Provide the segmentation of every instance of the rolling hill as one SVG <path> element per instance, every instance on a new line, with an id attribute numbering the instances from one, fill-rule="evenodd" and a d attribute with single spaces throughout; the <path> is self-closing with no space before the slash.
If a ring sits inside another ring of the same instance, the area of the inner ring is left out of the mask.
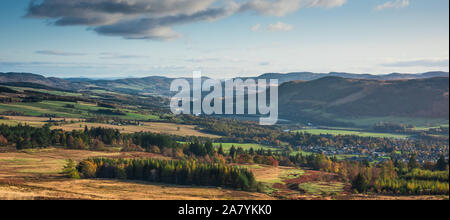
<path id="1" fill-rule="evenodd" d="M 383 80 L 349 79 L 337 77 L 326 77 L 317 80 L 309 81 L 294 81 L 286 83 L 280 86 L 279 91 L 280 97 L 279 97 L 280 113 L 284 118 L 295 119 L 315 119 L 319 121 L 341 117 L 385 117 L 389 116 L 402 117 L 449 118 L 449 77 L 440 77 L 424 79 L 396 80 L 391 80 L 387 81 Z"/>
<path id="2" fill-rule="evenodd" d="M 338 125 L 346 126 L 337 120 L 343 118 L 376 117 L 439 118 L 449 120 L 449 82 L 448 73 L 440 72 L 430 72 L 422 74 L 359 75 L 343 73 L 317 74 L 311 73 L 265 74 L 258 78 L 278 78 L 281 83 L 279 90 L 280 118 L 301 122 L 311 122 L 315 124 Z M 169 90 L 172 79 L 166 77 L 154 76 L 143 78 L 135 78 L 108 80 L 99 80 L 75 78 L 71 79 L 47 78 L 36 74 L 20 73 L 0 73 L 0 85 L 24 87 L 39 89 L 50 89 L 62 91 L 73 91 L 79 94 L 104 97 L 102 100 L 108 102 L 118 102 L 120 97 L 136 98 L 135 102 L 149 102 L 147 99 L 160 96 L 166 97 L 171 95 Z M 160 101 L 150 103 L 156 108 L 167 107 Z M 159 103 L 156 107 L 154 103 Z M 139 97 L 148 97 L 143 99 Z"/>
<path id="3" fill-rule="evenodd" d="M 341 73 L 337 72 L 325 73 L 299 72 L 294 72 L 292 73 L 288 73 L 284 74 L 280 73 L 266 73 L 256 78 L 261 79 L 278 79 L 280 84 L 287 82 L 294 81 L 308 81 L 320 79 L 326 77 L 338 77 L 352 79 L 362 79 L 385 80 L 393 80 L 416 79 L 421 79 L 437 77 L 449 77 L 449 72 L 429 72 L 417 74 L 412 74 L 394 73 L 382 75 L 363 74 Z"/>
<path id="4" fill-rule="evenodd" d="M 141 78 L 108 79 L 70 78 L 64 79 L 52 77 L 47 78 L 40 75 L 28 73 L 0 73 L 0 83 L 4 84 L 15 85 L 26 83 L 32 83 L 38 85 L 42 85 L 53 88 L 76 91 L 85 90 L 99 89 L 112 92 L 124 93 L 134 95 L 163 96 L 170 96 L 170 84 L 174 78 L 159 76 L 153 76 Z M 346 73 L 330 73 L 326 74 L 322 73 L 298 72 L 285 74 L 277 73 L 267 73 L 250 79 L 278 79 L 280 84 L 297 80 L 306 81 L 310 81 L 328 77 L 339 77 L 353 79 L 395 80 L 412 79 L 420 79 L 436 77 L 448 77 L 450 73 L 444 72 L 432 72 L 417 74 L 405 74 L 395 73 L 384 75 L 356 74 Z"/>

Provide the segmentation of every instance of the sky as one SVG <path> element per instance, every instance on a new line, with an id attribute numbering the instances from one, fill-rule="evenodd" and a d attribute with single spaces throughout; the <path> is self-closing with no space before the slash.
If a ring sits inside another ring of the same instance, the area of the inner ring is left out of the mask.
<path id="1" fill-rule="evenodd" d="M 0 5 L 0 72 L 27 72 L 56 77 L 118 78 L 125 77 L 141 77 L 155 75 L 171 77 L 190 76 L 193 71 L 202 71 L 203 75 L 215 78 L 226 78 L 238 76 L 254 76 L 270 72 L 282 73 L 307 71 L 320 73 L 339 72 L 385 74 L 394 72 L 407 73 L 420 73 L 430 71 L 449 71 L 449 0 L 163 0 L 1 0 Z"/>

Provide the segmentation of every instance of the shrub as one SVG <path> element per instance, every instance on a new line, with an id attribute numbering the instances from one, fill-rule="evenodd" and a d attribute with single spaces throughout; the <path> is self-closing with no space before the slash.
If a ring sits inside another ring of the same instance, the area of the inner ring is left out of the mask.
<path id="1" fill-rule="evenodd" d="M 161 153 L 160 148 L 157 146 L 154 145 L 150 147 L 148 151 L 151 153 L 156 153 L 157 154 Z"/>
<path id="2" fill-rule="evenodd" d="M 88 160 L 87 160 L 80 162 L 80 163 L 77 168 L 77 169 L 81 174 L 83 178 L 95 178 L 96 176 L 97 169 L 97 165 L 92 162 Z"/>
<path id="3" fill-rule="evenodd" d="M 137 145 L 133 144 L 130 144 L 128 145 L 121 150 L 123 152 L 143 152 L 146 150 L 141 147 Z"/>
<path id="4" fill-rule="evenodd" d="M 76 168 L 76 163 L 71 159 L 69 159 L 64 167 L 63 171 L 61 172 L 65 177 L 75 179 L 80 179 L 80 176 L 78 170 Z"/>

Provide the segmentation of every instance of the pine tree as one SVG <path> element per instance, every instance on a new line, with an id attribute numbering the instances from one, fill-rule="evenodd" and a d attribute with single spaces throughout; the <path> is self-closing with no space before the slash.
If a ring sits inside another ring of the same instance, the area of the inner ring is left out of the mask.
<path id="1" fill-rule="evenodd" d="M 435 165 L 435 170 L 444 171 L 446 171 L 448 166 L 448 163 L 445 158 L 444 155 L 441 155 L 438 161 L 437 162 L 436 167 Z"/>

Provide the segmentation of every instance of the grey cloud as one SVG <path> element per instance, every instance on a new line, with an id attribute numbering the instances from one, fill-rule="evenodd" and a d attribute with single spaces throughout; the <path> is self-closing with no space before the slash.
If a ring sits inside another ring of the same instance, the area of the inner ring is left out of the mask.
<path id="1" fill-rule="evenodd" d="M 101 35 L 116 36 L 130 39 L 170 40 L 183 36 L 173 30 L 173 26 L 196 22 L 217 20 L 241 12 L 253 12 L 264 15 L 282 16 L 296 11 L 301 8 L 312 7 L 321 7 L 328 8 L 342 6 L 347 0 L 240 0 L 236 2 L 236 0 L 31 0 L 27 12 L 26 17 L 30 18 L 45 19 L 49 20 L 53 24 L 59 26 L 69 26 L 76 25 L 89 26 L 88 30 L 92 30 Z"/>
<path id="2" fill-rule="evenodd" d="M 55 19 L 55 25 L 93 25 L 91 26 L 110 24 L 114 23 L 123 19 L 135 18 L 143 15 L 156 17 L 159 16 L 168 16 L 180 14 L 192 14 L 206 9 L 217 0 L 213 0 L 127 0 L 44 0 L 40 2 L 32 0 L 28 8 L 27 17 Z"/>
<path id="3" fill-rule="evenodd" d="M 101 26 L 94 28 L 94 31 L 101 35 L 120 36 L 129 39 L 141 39 L 164 40 L 169 40 L 181 37 L 181 35 L 173 31 L 171 27 L 175 25 L 181 25 L 183 24 L 201 21 L 212 21 L 231 15 L 233 11 L 222 8 L 212 8 L 189 15 L 183 14 L 175 16 L 169 16 L 158 18 L 145 18 L 126 21 L 110 25 Z"/>

